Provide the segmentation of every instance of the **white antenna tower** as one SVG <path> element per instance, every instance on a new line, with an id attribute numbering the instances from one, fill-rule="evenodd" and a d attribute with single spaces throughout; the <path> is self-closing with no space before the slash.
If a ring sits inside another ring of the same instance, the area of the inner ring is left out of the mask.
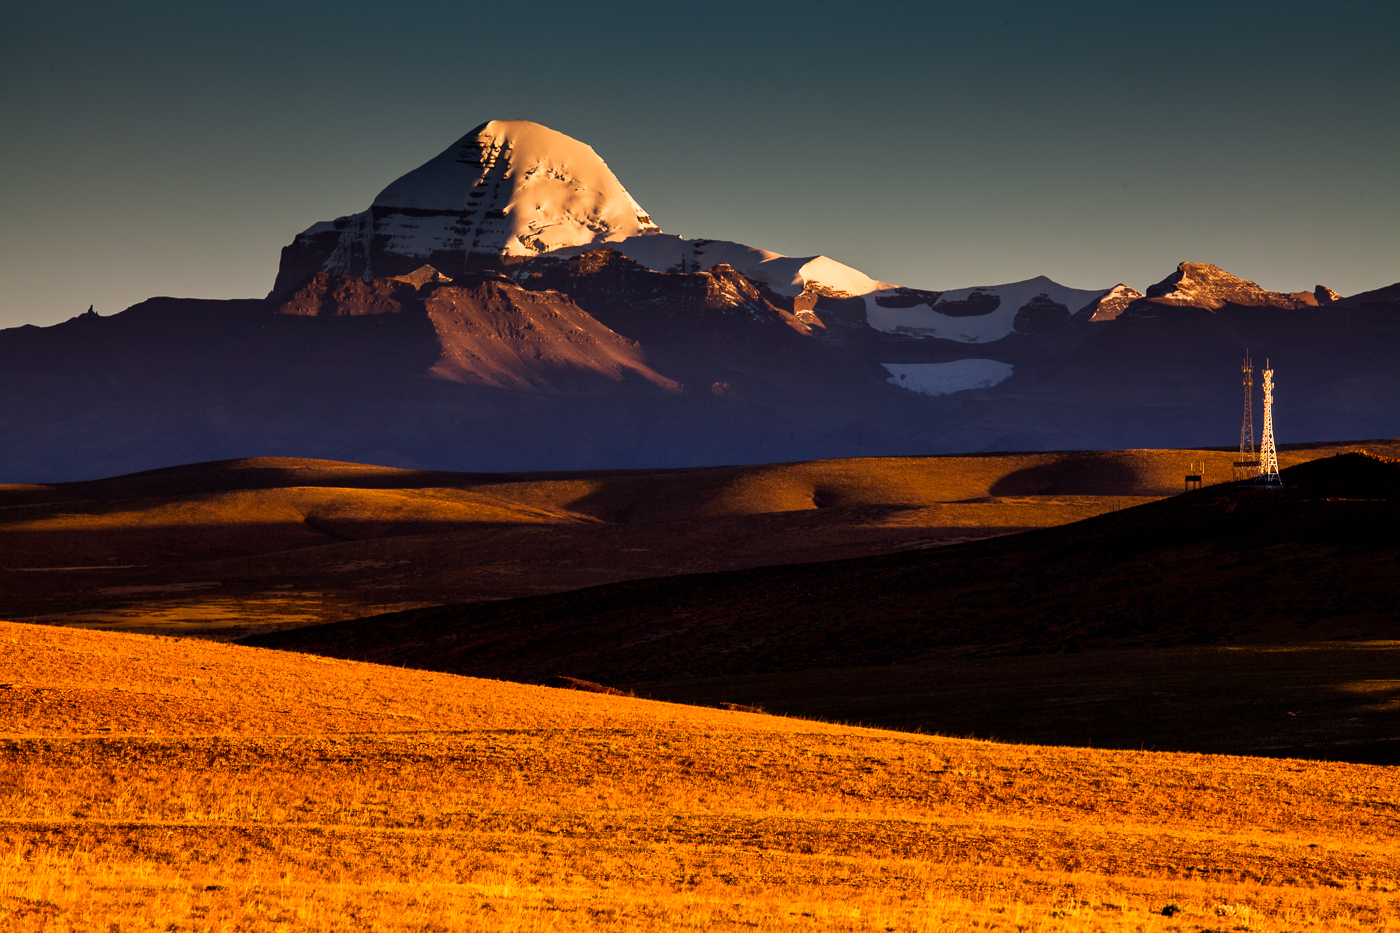
<path id="1" fill-rule="evenodd" d="M 1263 377 L 1264 409 L 1263 433 L 1260 448 L 1259 482 L 1269 485 L 1279 485 L 1280 482 L 1272 419 L 1273 385 L 1273 372 L 1266 359 L 1266 366 L 1262 373 Z"/>

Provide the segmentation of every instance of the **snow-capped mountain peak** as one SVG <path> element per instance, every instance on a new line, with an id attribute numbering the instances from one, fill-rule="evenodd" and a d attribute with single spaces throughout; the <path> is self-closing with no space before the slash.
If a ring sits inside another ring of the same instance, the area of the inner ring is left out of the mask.
<path id="1" fill-rule="evenodd" d="M 309 227 L 286 248 L 273 294 L 285 293 L 315 271 L 372 277 L 400 275 L 427 263 L 453 276 L 470 267 L 497 265 L 570 246 L 591 245 L 661 232 L 591 146 L 541 125 L 523 120 L 498 120 L 476 127 L 434 158 L 385 186 L 366 211 Z"/>
<path id="2" fill-rule="evenodd" d="M 539 124 L 521 120 L 489 121 L 468 133 L 438 156 L 390 184 L 373 200 L 372 212 L 390 216 L 395 210 L 455 212 L 474 220 L 474 246 L 510 256 L 529 256 L 565 246 L 604 242 L 660 230 L 590 146 Z M 407 223 L 395 235 L 402 250 L 431 248 L 434 244 Z"/>

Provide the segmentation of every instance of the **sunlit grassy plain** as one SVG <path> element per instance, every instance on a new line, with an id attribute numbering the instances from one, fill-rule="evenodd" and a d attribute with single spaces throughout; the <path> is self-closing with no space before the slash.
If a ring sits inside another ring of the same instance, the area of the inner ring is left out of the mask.
<path id="1" fill-rule="evenodd" d="M 1232 451 L 1130 450 L 875 458 L 684 469 L 493 475 L 406 470 L 315 460 L 260 458 L 183 466 L 91 482 L 0 486 L 0 617 L 65 625 L 220 639 L 443 603 L 507 598 L 575 589 L 614 581 L 856 557 L 948 544 L 1072 522 L 1181 492 L 1190 464 L 1205 462 L 1207 484 L 1231 479 Z M 1283 466 L 1334 454 L 1348 445 L 1325 443 L 1290 447 L 1279 452 Z M 1400 454 L 1397 442 L 1366 441 L 1367 449 Z"/>
<path id="2" fill-rule="evenodd" d="M 0 623 L 0 928 L 11 930 L 432 929 L 1277 930 L 1395 928 L 1399 877 L 1400 777 L 1389 768 L 1329 763 L 1010 745 L 873 730 L 383 667 L 197 641 Z"/>

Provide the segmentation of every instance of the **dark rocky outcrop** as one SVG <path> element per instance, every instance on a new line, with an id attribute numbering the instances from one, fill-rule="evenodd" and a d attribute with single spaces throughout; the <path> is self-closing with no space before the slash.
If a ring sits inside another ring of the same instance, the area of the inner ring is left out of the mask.
<path id="1" fill-rule="evenodd" d="M 367 281 L 359 277 L 341 276 L 321 271 L 309 277 L 296 289 L 275 305 L 278 314 L 314 317 L 357 316 L 400 313 L 409 307 L 421 307 L 419 288 L 414 282 L 400 278 L 375 279 Z"/>
<path id="2" fill-rule="evenodd" d="M 1053 301 L 1048 295 L 1042 294 L 1034 297 L 1019 309 L 1013 321 L 1014 330 L 1021 334 L 1038 334 L 1050 332 L 1063 326 L 1070 321 L 1071 314 L 1070 309 L 1064 305 Z"/>
<path id="3" fill-rule="evenodd" d="M 944 315 L 955 317 L 978 316 L 993 313 L 1000 305 L 1000 297 L 994 294 L 979 291 L 975 291 L 966 298 L 958 300 L 947 300 L 937 303 L 935 310 Z"/>
<path id="4" fill-rule="evenodd" d="M 1314 288 L 1314 296 L 1319 306 L 1330 304 L 1340 300 L 1343 296 L 1329 288 L 1319 284 Z"/>
<path id="5" fill-rule="evenodd" d="M 922 304 L 935 305 L 941 296 L 942 292 L 900 287 L 878 293 L 875 299 L 877 305 L 890 308 L 904 308 L 915 307 Z"/>

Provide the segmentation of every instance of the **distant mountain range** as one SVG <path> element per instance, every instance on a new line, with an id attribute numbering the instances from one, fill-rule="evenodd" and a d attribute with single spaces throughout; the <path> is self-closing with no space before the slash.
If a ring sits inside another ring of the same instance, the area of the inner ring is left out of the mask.
<path id="1" fill-rule="evenodd" d="M 525 121 L 493 121 L 476 128 L 435 158 L 387 186 L 364 212 L 313 225 L 284 249 L 277 278 L 266 299 L 217 301 L 156 297 L 108 318 L 88 313 L 53 327 L 0 330 L 0 482 L 82 479 L 184 462 L 262 455 L 301 456 L 461 471 L 676 466 L 936 452 L 1229 445 L 1239 434 L 1239 357 L 1270 358 L 1277 371 L 1276 426 L 1281 441 L 1400 435 L 1400 285 L 1345 298 L 1326 288 L 1287 294 L 1271 292 L 1205 263 L 1185 263 L 1144 294 L 1126 287 L 1070 289 L 1047 279 L 938 292 L 882 283 L 827 257 L 790 257 L 724 240 L 688 240 L 664 234 L 589 146 Z"/>

